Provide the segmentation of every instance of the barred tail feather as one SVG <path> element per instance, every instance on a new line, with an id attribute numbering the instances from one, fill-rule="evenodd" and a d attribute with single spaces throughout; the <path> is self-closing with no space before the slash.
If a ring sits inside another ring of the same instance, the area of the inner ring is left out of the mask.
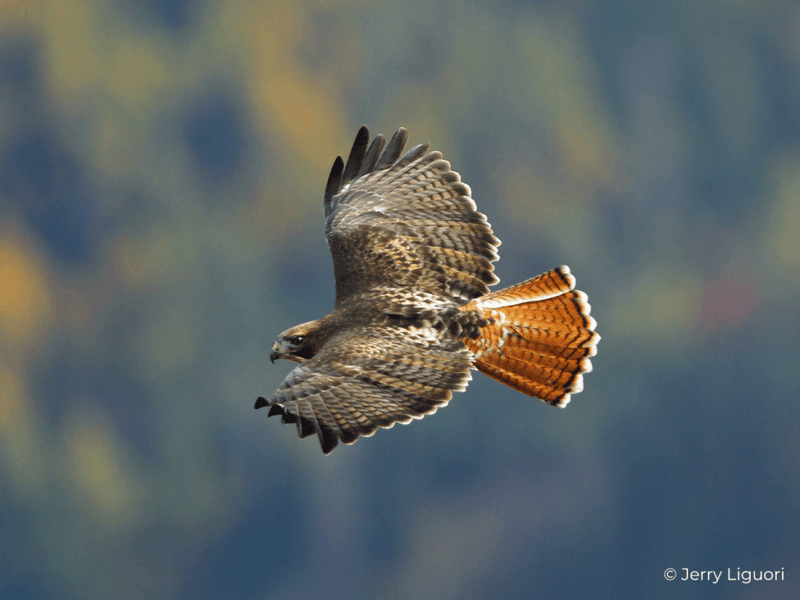
<path id="1" fill-rule="evenodd" d="M 489 323 L 480 329 L 480 337 L 463 339 L 475 358 L 474 365 L 482 372 L 522 392 L 563 408 L 569 403 L 571 394 L 580 392 L 583 388 L 583 374 L 592 370 L 590 357 L 595 355 L 600 337 L 595 331 L 596 322 L 590 315 L 590 306 L 584 293 L 575 289 L 575 280 L 568 267 L 563 266 L 514 286 L 476 299 L 461 309 L 465 311 L 477 310 Z"/>

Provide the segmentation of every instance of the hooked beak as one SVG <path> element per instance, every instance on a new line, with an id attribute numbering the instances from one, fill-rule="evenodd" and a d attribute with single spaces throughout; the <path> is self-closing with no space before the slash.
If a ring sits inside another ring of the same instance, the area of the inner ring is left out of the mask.
<path id="1" fill-rule="evenodd" d="M 275 360 L 281 358 L 281 356 L 278 352 L 274 351 L 270 354 L 270 359 L 273 364 L 274 364 Z"/>

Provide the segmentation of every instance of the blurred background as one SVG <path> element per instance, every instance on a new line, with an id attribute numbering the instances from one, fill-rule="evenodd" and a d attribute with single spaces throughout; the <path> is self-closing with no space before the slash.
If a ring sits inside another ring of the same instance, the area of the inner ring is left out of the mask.
<path id="1" fill-rule="evenodd" d="M 800 593 L 800 364 L 800 4 L 781 0 L 450 2 L 128 0 L 0 2 L 0 597 L 77 599 L 512 598 L 798 598 Z M 316 442 L 252 409 L 256 396 L 270 396 L 293 365 L 267 359 L 274 336 L 291 325 L 322 316 L 333 307 L 333 276 L 323 229 L 322 192 L 333 159 L 348 152 L 360 124 L 387 135 L 405 125 L 413 143 L 430 142 L 460 172 L 503 244 L 496 270 L 504 286 L 567 263 L 591 301 L 602 340 L 584 391 L 562 412 L 480 375 L 439 414 L 322 455 Z M 784 582 L 679 581 L 685 570 L 784 570 Z M 666 568 L 678 570 L 678 581 L 665 581 Z"/>

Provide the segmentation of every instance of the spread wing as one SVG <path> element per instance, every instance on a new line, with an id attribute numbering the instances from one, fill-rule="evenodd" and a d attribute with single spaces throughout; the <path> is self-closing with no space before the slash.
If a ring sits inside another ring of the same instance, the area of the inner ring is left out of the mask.
<path id="1" fill-rule="evenodd" d="M 463 391 L 470 379 L 470 355 L 464 345 L 455 340 L 449 345 L 432 348 L 423 342 L 409 338 L 405 329 L 390 327 L 363 327 L 338 333 L 312 358 L 294 369 L 286 378 L 270 401 L 259 397 L 255 408 L 270 406 L 269 416 L 281 414 L 283 423 L 295 423 L 301 438 L 317 433 L 324 453 L 328 455 L 341 441 L 351 445 L 361 436 L 371 436 L 379 427 L 388 428 L 399 422 L 404 424 L 432 413 L 451 400 L 451 390 Z"/>
<path id="2" fill-rule="evenodd" d="M 334 264 L 337 307 L 353 295 L 380 288 L 410 287 L 449 298 L 458 304 L 463 304 L 488 292 L 488 286 L 497 282 L 491 263 L 499 258 L 496 251 L 501 242 L 494 236 L 485 216 L 477 211 L 470 190 L 439 152 L 428 151 L 428 144 L 418 145 L 400 158 L 408 137 L 406 129 L 399 129 L 381 155 L 386 140 L 379 134 L 368 148 L 369 134 L 367 126 L 361 126 L 346 164 L 337 156 L 328 180 L 325 193 L 326 233 Z"/>

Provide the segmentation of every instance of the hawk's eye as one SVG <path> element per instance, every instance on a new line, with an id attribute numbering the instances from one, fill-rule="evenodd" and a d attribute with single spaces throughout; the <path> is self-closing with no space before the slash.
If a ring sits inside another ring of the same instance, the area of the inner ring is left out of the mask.
<path id="1" fill-rule="evenodd" d="M 304 336 L 295 336 L 289 339 L 290 343 L 295 346 L 298 346 L 302 344 L 304 340 Z"/>

